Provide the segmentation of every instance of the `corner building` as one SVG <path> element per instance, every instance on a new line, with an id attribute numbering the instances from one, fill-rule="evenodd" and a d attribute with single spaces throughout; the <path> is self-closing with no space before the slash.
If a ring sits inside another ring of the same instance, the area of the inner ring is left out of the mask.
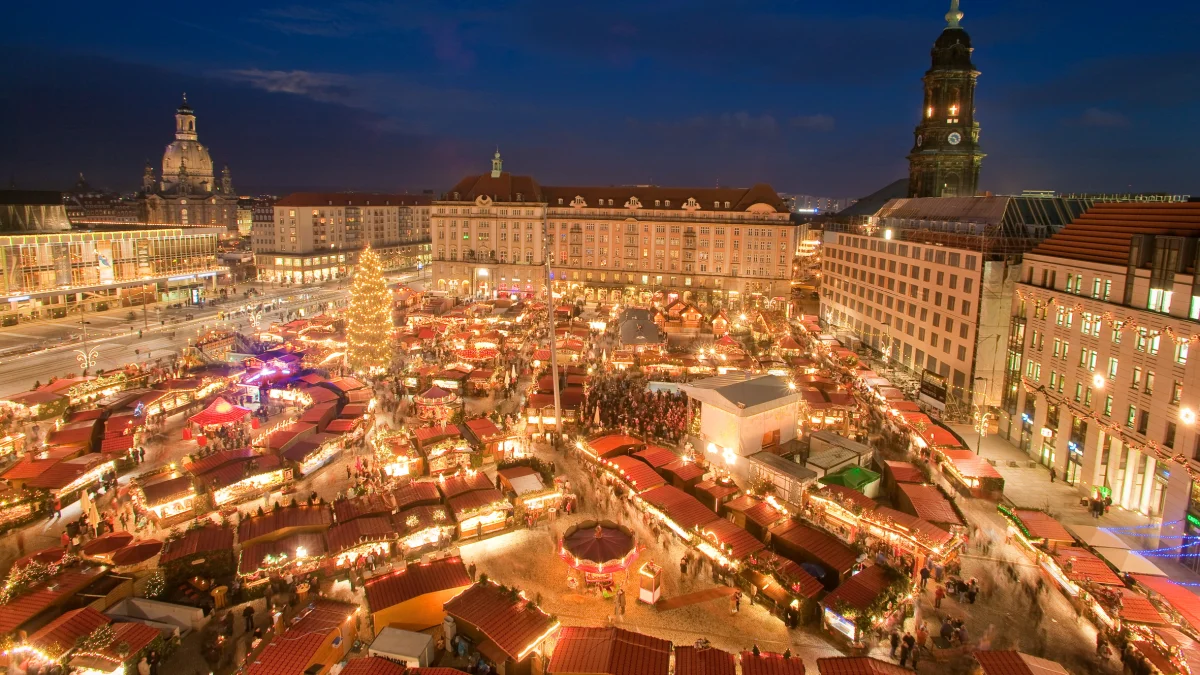
<path id="1" fill-rule="evenodd" d="M 1097 205 L 1028 254 L 1013 300 L 1004 409 L 1000 432 L 1043 465 L 1055 467 L 1060 477 L 1084 491 L 1110 491 L 1113 504 L 1162 520 L 1162 536 L 1200 535 L 1200 456 L 1200 440 L 1196 417 L 1200 407 L 1200 352 L 1200 305 L 1200 203 L 1114 203 Z M 1200 568 L 1197 557 L 1181 557 L 1181 563 Z M 1193 544 L 1180 552 L 1200 554 L 1200 546 Z"/>
<path id="2" fill-rule="evenodd" d="M 737 306 L 746 301 L 786 296 L 790 291 L 791 258 L 796 245 L 796 229 L 784 202 L 770 186 L 760 184 L 750 188 L 672 188 L 653 186 L 575 187 L 541 186 L 534 178 L 504 172 L 498 151 L 487 174 L 468 176 L 433 204 L 432 223 L 433 273 L 438 289 L 457 296 L 496 297 L 501 295 L 537 297 L 545 294 L 544 254 L 551 255 L 554 290 L 566 296 L 604 302 L 644 302 L 682 298 L 715 307 Z"/>

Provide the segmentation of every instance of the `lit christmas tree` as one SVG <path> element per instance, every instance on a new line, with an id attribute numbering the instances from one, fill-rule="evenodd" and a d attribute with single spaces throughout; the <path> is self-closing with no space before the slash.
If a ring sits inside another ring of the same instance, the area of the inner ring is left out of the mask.
<path id="1" fill-rule="evenodd" d="M 382 273 L 381 262 L 377 254 L 368 246 L 360 256 L 353 280 L 348 311 L 347 342 L 347 361 L 355 373 L 375 373 L 385 371 L 391 362 L 393 351 L 391 342 L 392 318 L 392 300 Z"/>

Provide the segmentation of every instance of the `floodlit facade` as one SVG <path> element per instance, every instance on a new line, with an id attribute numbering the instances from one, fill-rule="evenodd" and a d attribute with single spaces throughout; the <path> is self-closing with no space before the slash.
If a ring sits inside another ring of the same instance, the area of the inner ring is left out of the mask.
<path id="1" fill-rule="evenodd" d="M 1111 203 L 1097 206 L 1029 253 L 1012 301 L 1007 374 L 999 433 L 1082 491 L 1104 491 L 1116 505 L 1163 519 L 1163 535 L 1200 535 L 1200 490 L 1192 473 L 1200 469 L 1200 438 L 1195 421 L 1200 407 L 1200 358 L 1196 355 L 1200 328 L 1200 204 Z M 1183 553 L 1200 553 L 1200 547 L 1191 545 Z M 1180 561 L 1195 566 L 1197 560 L 1184 556 Z"/>
<path id="2" fill-rule="evenodd" d="M 295 283 L 335 279 L 345 276 L 355 265 L 359 252 L 369 244 L 380 256 L 385 270 L 415 268 L 429 260 L 428 227 L 431 198 L 427 195 L 360 193 L 294 193 L 274 202 L 272 222 L 256 219 L 251 239 L 260 279 Z"/>
<path id="3" fill-rule="evenodd" d="M 544 187 L 531 177 L 505 173 L 498 151 L 489 173 L 467 177 L 433 204 L 432 241 L 436 289 L 458 296 L 534 296 L 545 292 L 544 253 L 548 236 L 555 292 L 596 301 L 640 300 L 677 297 L 725 307 L 750 299 L 787 296 L 797 229 L 779 195 L 766 184 L 747 188 L 668 188 L 653 186 L 583 187 Z"/>

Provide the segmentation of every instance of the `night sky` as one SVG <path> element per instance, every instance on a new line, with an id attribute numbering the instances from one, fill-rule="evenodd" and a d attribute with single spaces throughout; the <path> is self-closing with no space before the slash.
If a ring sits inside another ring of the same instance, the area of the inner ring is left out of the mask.
<path id="1" fill-rule="evenodd" d="M 72 2 L 6 3 L 0 49 L 0 180 L 23 188 L 66 189 L 82 171 L 93 185 L 119 190 L 136 189 L 147 157 L 157 165 L 173 133 L 173 113 L 184 90 L 197 113 L 199 136 L 242 193 L 307 189 L 444 191 L 466 173 L 484 171 L 497 144 L 510 171 L 531 174 L 544 184 L 772 185 L 782 191 L 837 197 L 863 195 L 906 175 L 913 128 L 920 116 L 922 75 L 949 4 L 940 0 L 832 2 L 587 2 L 401 3 L 331 2 Z M 977 105 L 984 159 L 980 189 L 1009 193 L 1027 189 L 1200 193 L 1196 168 L 1200 153 L 1200 10 L 1194 2 L 963 0 L 964 26 L 972 36 L 980 76 Z"/>

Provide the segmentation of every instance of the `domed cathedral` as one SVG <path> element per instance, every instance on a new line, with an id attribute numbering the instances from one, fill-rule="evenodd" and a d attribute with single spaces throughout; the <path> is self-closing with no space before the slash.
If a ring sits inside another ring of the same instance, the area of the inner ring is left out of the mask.
<path id="1" fill-rule="evenodd" d="M 908 156 L 910 167 L 908 197 L 976 196 L 980 168 L 984 155 L 978 145 L 980 127 L 975 118 L 974 94 L 979 73 L 971 61 L 972 50 L 970 37 L 960 24 L 963 14 L 959 9 L 959 0 L 952 0 L 949 12 L 945 16 L 947 24 L 932 48 L 932 67 L 925 73 L 923 117 L 914 132 L 914 144 Z"/>
<path id="2" fill-rule="evenodd" d="M 182 103 L 176 110 L 175 140 L 166 146 L 163 156 L 161 179 L 156 179 L 153 167 L 148 161 L 144 169 L 142 189 L 142 219 L 148 224 L 167 224 L 189 226 L 220 226 L 236 230 L 238 197 L 233 189 L 230 169 L 225 166 L 218 180 L 214 172 L 214 165 L 207 147 L 198 142 L 195 113 L 184 94 Z"/>

